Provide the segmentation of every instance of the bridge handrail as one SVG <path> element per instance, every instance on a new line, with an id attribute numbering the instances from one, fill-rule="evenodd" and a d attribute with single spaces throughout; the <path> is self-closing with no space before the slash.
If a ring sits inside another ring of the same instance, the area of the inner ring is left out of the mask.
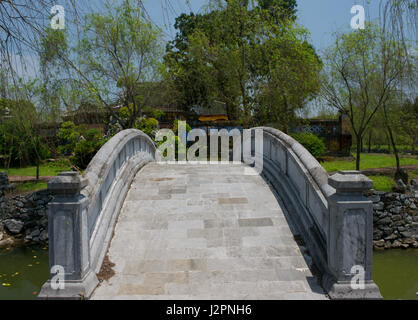
<path id="1" fill-rule="evenodd" d="M 297 156 L 314 180 L 321 190 L 324 196 L 328 198 L 335 193 L 335 189 L 328 184 L 328 174 L 322 166 L 312 154 L 302 145 L 295 139 L 279 130 L 273 128 L 267 127 L 258 127 L 273 135 L 279 139 L 287 145 Z"/>
<path id="2" fill-rule="evenodd" d="M 100 270 L 113 234 L 114 227 L 131 183 L 138 171 L 146 164 L 155 160 L 156 148 L 152 140 L 142 131 L 134 129 L 128 129 L 120 132 L 110 139 L 97 153 L 89 164 L 83 176 L 75 172 L 66 172 L 62 173 L 48 183 L 48 189 L 55 194 L 54 200 L 49 204 L 49 237 L 50 241 L 49 256 L 51 271 L 50 279 L 54 277 L 54 266 L 61 266 L 65 273 L 65 290 L 53 290 L 50 280 L 44 285 L 40 294 L 39 298 L 77 298 L 81 294 L 88 298 L 98 283 L 97 274 Z"/>
<path id="3" fill-rule="evenodd" d="M 107 178 L 112 176 L 122 166 L 125 161 L 139 151 L 150 153 L 154 158 L 156 148 L 150 137 L 141 131 L 136 129 L 127 129 L 118 133 L 103 145 L 101 149 L 96 154 L 89 164 L 84 174 L 88 181 L 88 185 L 81 193 L 88 198 L 89 206 L 88 216 L 91 217 L 95 202 L 106 199 L 106 194 L 100 194 L 100 193 Z M 131 149 L 126 149 L 129 143 L 134 143 L 131 147 Z M 94 227 L 93 225 L 93 221 L 89 221 L 90 228 Z M 102 199 L 98 199 L 101 195 Z M 143 146 L 142 142 L 146 143 Z M 111 171 L 113 169 L 113 174 Z"/>
<path id="4" fill-rule="evenodd" d="M 322 274 L 322 284 L 332 298 L 343 299 L 371 298 L 376 299 L 381 299 L 379 289 L 373 281 L 372 274 L 373 206 L 370 200 L 362 195 L 364 191 L 372 188 L 373 182 L 358 171 L 342 171 L 330 177 L 317 160 L 299 143 L 295 139 L 276 129 L 263 127 L 259 127 L 263 132 L 263 174 L 276 192 L 283 201 L 284 208 L 304 241 L 316 266 Z M 360 290 L 353 290 L 351 284 L 353 268 L 362 268 L 364 272 L 364 288 Z"/>

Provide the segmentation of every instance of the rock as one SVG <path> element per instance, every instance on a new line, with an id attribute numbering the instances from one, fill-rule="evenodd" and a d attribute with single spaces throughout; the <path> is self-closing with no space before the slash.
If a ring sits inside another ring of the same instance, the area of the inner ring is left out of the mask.
<path id="1" fill-rule="evenodd" d="M 412 237 L 412 233 L 407 231 L 403 231 L 405 232 L 400 232 L 402 236 L 402 237 L 406 238 L 410 238 Z"/>
<path id="2" fill-rule="evenodd" d="M 384 204 L 383 202 L 379 202 L 373 205 L 374 210 L 379 211 L 384 209 Z"/>
<path id="3" fill-rule="evenodd" d="M 391 209 L 390 210 L 391 213 L 398 214 L 402 212 L 402 208 L 401 206 L 397 206 Z"/>
<path id="4" fill-rule="evenodd" d="M 39 229 L 35 229 L 32 233 L 31 231 L 31 234 L 30 234 L 32 238 L 35 238 L 39 236 L 40 235 L 40 231 Z"/>
<path id="5" fill-rule="evenodd" d="M 1 240 L 0 243 L 0 249 L 3 249 L 11 247 L 14 244 L 14 240 L 12 238 L 8 238 L 4 240 Z"/>
<path id="6" fill-rule="evenodd" d="M 393 215 L 392 218 L 393 221 L 397 221 L 402 220 L 402 216 L 400 215 Z"/>
<path id="7" fill-rule="evenodd" d="M 45 242 L 47 239 L 48 241 L 48 233 L 45 229 L 44 231 L 42 231 L 39 237 L 40 241 Z"/>
<path id="8" fill-rule="evenodd" d="M 382 219 L 380 219 L 377 223 L 377 225 L 387 225 L 391 223 L 392 222 L 390 217 L 386 217 Z"/>
<path id="9" fill-rule="evenodd" d="M 373 190 L 373 194 L 376 195 L 381 196 L 385 195 L 386 192 L 384 191 L 379 191 Z"/>
<path id="10" fill-rule="evenodd" d="M 373 242 L 375 246 L 379 247 L 383 247 L 385 245 L 385 241 L 382 239 L 378 241 L 375 241 Z"/>
<path id="11" fill-rule="evenodd" d="M 391 235 L 384 238 L 384 240 L 393 240 L 397 239 L 397 236 L 395 234 L 391 234 Z"/>
<path id="12" fill-rule="evenodd" d="M 22 230 L 24 226 L 24 224 L 22 221 L 18 221 L 14 219 L 9 219 L 7 220 L 3 221 L 4 225 L 9 232 L 13 234 L 19 234 Z"/>
<path id="13" fill-rule="evenodd" d="M 374 203 L 379 203 L 380 201 L 380 196 L 376 195 L 372 195 L 374 196 L 370 196 L 369 199 Z"/>
<path id="14" fill-rule="evenodd" d="M 417 241 L 414 240 L 416 239 L 411 238 L 406 238 L 401 241 L 404 243 L 408 244 L 412 244 Z"/>
<path id="15" fill-rule="evenodd" d="M 414 210 L 417 209 L 417 205 L 416 207 L 415 203 L 410 203 L 409 207 Z"/>
<path id="16" fill-rule="evenodd" d="M 400 248 L 402 244 L 400 241 L 396 240 L 392 243 L 392 248 Z"/>

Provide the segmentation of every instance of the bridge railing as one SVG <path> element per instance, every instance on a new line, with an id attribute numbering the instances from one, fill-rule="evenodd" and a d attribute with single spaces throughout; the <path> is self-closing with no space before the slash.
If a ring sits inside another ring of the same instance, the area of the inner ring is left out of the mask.
<path id="1" fill-rule="evenodd" d="M 102 147 L 89 164 L 83 176 L 75 172 L 66 172 L 62 173 L 48 183 L 48 189 L 55 194 L 54 200 L 49 205 L 49 257 L 51 270 L 50 279 L 43 286 L 39 298 L 72 298 L 89 297 L 98 283 L 97 274 L 100 269 L 110 243 L 116 221 L 132 181 L 138 171 L 146 164 L 155 160 L 156 149 L 152 140 L 140 130 L 128 129 L 119 133 L 112 138 Z"/>
<path id="2" fill-rule="evenodd" d="M 372 188 L 373 184 L 368 178 L 356 171 L 341 172 L 331 177 L 315 158 L 300 144 L 296 140 L 280 131 L 272 128 L 261 127 L 263 133 L 263 175 L 268 179 L 278 195 L 283 199 L 283 203 L 286 209 L 308 248 L 313 260 L 323 275 L 323 284 L 332 298 L 381 298 L 379 290 L 372 280 L 372 235 L 373 231 L 372 212 L 372 203 L 362 195 L 363 191 Z M 354 276 L 360 277 L 362 282 L 357 288 L 352 281 Z"/>

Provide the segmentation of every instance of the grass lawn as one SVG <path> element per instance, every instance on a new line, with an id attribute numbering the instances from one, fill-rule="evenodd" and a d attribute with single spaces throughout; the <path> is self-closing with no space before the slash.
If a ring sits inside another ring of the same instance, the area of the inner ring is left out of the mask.
<path id="1" fill-rule="evenodd" d="M 360 161 L 360 169 L 380 168 L 387 167 L 391 167 L 396 166 L 396 161 L 394 155 L 379 155 L 361 154 Z M 333 171 L 346 170 L 355 170 L 355 159 L 352 161 L 338 161 L 321 162 L 321 165 L 329 172 Z M 418 159 L 408 158 L 403 158 L 401 157 L 400 161 L 402 166 L 405 165 L 418 165 Z"/>
<path id="2" fill-rule="evenodd" d="M 43 182 L 28 182 L 24 183 L 21 183 L 15 184 L 15 190 L 12 192 L 18 194 L 28 192 L 32 192 L 45 189 L 47 188 L 47 183 Z"/>
<path id="3" fill-rule="evenodd" d="M 71 170 L 70 166 L 63 161 L 56 161 L 58 162 L 53 162 L 41 164 L 39 171 L 40 176 L 54 176 L 58 175 L 61 171 L 67 171 Z M 36 176 L 36 166 L 30 166 L 32 167 L 18 168 L 11 168 L 8 170 L 0 167 L 0 171 L 5 171 L 10 176 Z"/>
<path id="4" fill-rule="evenodd" d="M 370 178 L 373 182 L 373 189 L 380 191 L 390 192 L 392 191 L 392 187 L 396 186 L 396 184 L 392 176 L 378 175 L 370 176 L 369 174 L 368 178 Z"/>

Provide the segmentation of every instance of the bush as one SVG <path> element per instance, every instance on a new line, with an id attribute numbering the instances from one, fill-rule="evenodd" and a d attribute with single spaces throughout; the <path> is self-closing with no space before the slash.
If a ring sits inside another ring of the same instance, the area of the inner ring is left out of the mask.
<path id="1" fill-rule="evenodd" d="M 159 121 L 154 118 L 143 118 L 137 122 L 135 126 L 137 130 L 138 129 L 142 131 L 152 138 L 153 139 L 155 138 L 155 134 L 157 129 L 158 129 Z"/>
<path id="2" fill-rule="evenodd" d="M 316 158 L 320 156 L 324 153 L 325 149 L 325 145 L 323 141 L 317 136 L 311 133 L 309 133 L 301 132 L 303 133 L 293 134 L 292 137 L 305 147 L 312 155 Z"/>
<path id="3" fill-rule="evenodd" d="M 102 136 L 101 132 L 96 129 L 89 129 L 86 133 L 84 138 L 79 141 L 76 145 L 74 151 L 74 155 L 70 159 L 72 163 L 76 166 L 81 169 L 85 169 L 98 151 L 103 146 L 106 141 Z"/>
<path id="4" fill-rule="evenodd" d="M 39 120 L 39 116 L 34 105 L 31 102 L 0 99 L 0 155 L 2 155 L 1 165 L 5 167 L 12 166 L 26 166 L 38 164 L 42 160 L 50 157 L 51 151 L 46 139 L 41 136 L 37 124 Z M 9 110 L 9 117 L 2 117 L 7 107 Z"/>
<path id="5" fill-rule="evenodd" d="M 57 135 L 59 145 L 58 148 L 59 153 L 67 156 L 71 155 L 74 151 L 76 145 L 80 138 L 81 134 L 81 128 L 76 126 L 73 122 L 67 121 L 62 124 Z"/>

